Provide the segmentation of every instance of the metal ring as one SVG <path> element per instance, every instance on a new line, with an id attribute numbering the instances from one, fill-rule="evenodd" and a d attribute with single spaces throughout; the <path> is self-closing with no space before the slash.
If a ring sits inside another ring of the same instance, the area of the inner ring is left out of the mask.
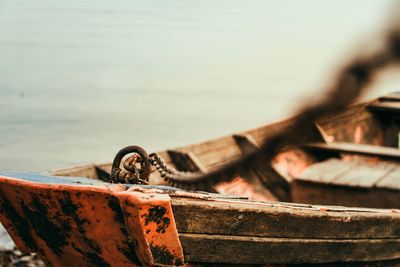
<path id="1" fill-rule="evenodd" d="M 131 166 L 127 164 L 122 164 L 126 170 L 125 172 L 133 173 L 136 177 L 138 173 L 139 173 L 139 177 L 137 177 L 136 182 L 142 180 L 148 181 L 149 176 L 151 172 L 149 157 L 146 151 L 142 148 L 138 146 L 127 146 L 119 151 L 116 155 L 113 162 L 112 167 L 110 178 L 111 182 L 117 182 L 121 181 L 120 177 L 124 171 L 120 169 L 121 162 L 124 157 L 129 154 L 134 153 L 139 155 L 141 159 L 141 168 L 139 171 L 136 166 Z"/>

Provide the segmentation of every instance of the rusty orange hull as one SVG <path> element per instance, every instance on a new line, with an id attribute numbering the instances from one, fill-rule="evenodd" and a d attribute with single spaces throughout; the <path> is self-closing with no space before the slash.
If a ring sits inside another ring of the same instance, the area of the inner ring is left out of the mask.
<path id="1" fill-rule="evenodd" d="M 1 223 L 5 226 L 18 247 L 24 252 L 37 252 L 47 265 L 52 266 L 135 266 L 161 264 L 166 265 L 182 265 L 184 260 L 168 195 L 146 194 L 139 192 L 128 192 L 124 186 L 95 184 L 84 180 L 76 180 L 70 184 L 49 184 L 30 181 L 28 177 L 41 180 L 39 175 L 22 175 L 28 180 L 13 179 L 4 177 L 0 178 Z"/>
<path id="2" fill-rule="evenodd" d="M 231 198 L 216 194 L 183 192 L 170 187 L 139 186 L 107 184 L 96 180 L 72 177 L 54 177 L 27 173 L 10 172 L 0 174 L 0 219 L 19 248 L 25 252 L 35 252 L 50 266 L 178 266 L 195 263 L 260 264 L 324 263 L 341 262 L 382 262 L 390 264 L 398 263 L 400 258 L 400 211 L 316 206 L 273 202 L 253 202 L 237 198 Z"/>

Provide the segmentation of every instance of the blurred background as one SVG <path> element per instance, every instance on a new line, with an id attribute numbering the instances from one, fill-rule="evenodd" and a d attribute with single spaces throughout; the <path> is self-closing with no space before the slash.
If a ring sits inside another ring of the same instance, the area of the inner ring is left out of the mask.
<path id="1" fill-rule="evenodd" d="M 343 62 L 355 53 L 375 45 L 387 20 L 387 12 L 393 1 L 379 0 L 343 0 L 337 1 L 315 0 L 255 0 L 247 1 L 225 0 L 182 0 L 134 1 L 74 0 L 66 1 L 44 0 L 27 1 L 17 0 L 0 0 L 0 169 L 44 171 L 93 162 L 111 161 L 118 150 L 127 145 L 138 144 L 151 151 L 183 145 L 251 128 L 290 116 L 304 100 L 319 98 Z M 392 91 L 400 90 L 400 74 L 390 71 L 381 75 L 366 98 Z"/>

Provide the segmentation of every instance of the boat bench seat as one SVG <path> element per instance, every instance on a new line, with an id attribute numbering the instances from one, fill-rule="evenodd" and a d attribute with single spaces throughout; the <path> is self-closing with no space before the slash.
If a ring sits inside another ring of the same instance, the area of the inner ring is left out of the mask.
<path id="1" fill-rule="evenodd" d="M 368 106 L 369 109 L 374 112 L 396 113 L 400 113 L 400 93 L 394 93 L 381 97 L 376 100 L 371 102 Z"/>
<path id="2" fill-rule="evenodd" d="M 293 201 L 307 203 L 335 205 L 391 208 L 400 207 L 400 165 L 390 161 L 378 160 L 371 160 L 359 158 L 350 158 L 345 160 L 337 158 L 330 158 L 328 160 L 314 164 L 305 169 L 299 176 L 294 179 L 291 192 Z"/>
<path id="3" fill-rule="evenodd" d="M 333 158 L 332 159 L 314 164 L 306 169 L 295 179 L 310 182 L 321 183 L 329 185 L 335 185 L 356 187 L 369 188 L 384 188 L 396 190 L 400 190 L 400 166 L 397 164 L 385 161 L 375 161 L 371 162 L 366 160 L 359 159 L 349 160 L 344 160 Z"/>

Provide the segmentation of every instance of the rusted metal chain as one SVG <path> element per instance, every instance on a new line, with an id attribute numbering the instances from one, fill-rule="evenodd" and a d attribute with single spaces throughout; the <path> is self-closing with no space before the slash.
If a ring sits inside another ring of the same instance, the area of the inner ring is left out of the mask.
<path id="1" fill-rule="evenodd" d="M 185 172 L 179 171 L 171 167 L 166 164 L 162 157 L 155 153 L 151 153 L 149 156 L 150 158 L 150 162 L 157 170 L 160 174 L 161 177 L 171 185 L 173 186 L 189 188 L 192 186 L 188 185 L 182 185 L 179 183 L 175 183 L 176 177 L 179 177 L 179 179 L 187 179 L 189 180 L 202 175 L 202 173 L 198 172 Z M 197 184 L 194 186 L 196 190 L 200 190 L 203 189 L 201 185 L 202 184 Z"/>
<path id="2" fill-rule="evenodd" d="M 142 184 L 148 184 L 148 180 L 151 170 L 149 156 L 146 151 L 142 148 L 138 146 L 129 146 L 120 150 L 115 157 L 113 163 L 109 182 L 123 183 Z M 124 169 L 121 169 L 121 163 L 124 157 L 129 154 L 133 154 L 129 158 L 124 161 L 122 165 Z"/>

